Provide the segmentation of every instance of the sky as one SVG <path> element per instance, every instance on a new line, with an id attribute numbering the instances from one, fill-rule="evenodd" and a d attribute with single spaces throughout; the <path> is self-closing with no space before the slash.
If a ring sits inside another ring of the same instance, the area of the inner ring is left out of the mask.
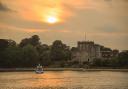
<path id="1" fill-rule="evenodd" d="M 81 41 L 85 40 L 85 32 L 86 34 L 86 40 L 93 41 L 98 44 L 100 44 L 113 49 L 126 50 L 128 50 L 128 10 L 127 12 L 128 6 L 128 0 L 0 0 L 0 39 L 12 39 L 19 43 L 23 38 L 31 37 L 33 35 L 39 35 L 40 38 L 42 43 L 51 45 L 53 41 L 58 40 L 62 40 L 62 42 L 72 47 L 77 45 L 77 41 Z"/>

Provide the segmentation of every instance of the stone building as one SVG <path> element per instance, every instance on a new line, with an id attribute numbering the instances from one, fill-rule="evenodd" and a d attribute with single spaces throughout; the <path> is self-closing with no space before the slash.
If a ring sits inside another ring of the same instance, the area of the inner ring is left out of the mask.
<path id="1" fill-rule="evenodd" d="M 72 61 L 78 61 L 82 63 L 83 62 L 93 62 L 93 59 L 96 58 L 101 58 L 101 54 L 100 49 L 101 46 L 96 44 L 92 41 L 80 41 L 77 43 L 77 47 L 73 49 L 75 50 L 72 50 Z"/>
<path id="2" fill-rule="evenodd" d="M 119 53 L 119 51 L 117 50 L 113 50 L 110 48 L 109 48 L 96 44 L 92 41 L 78 41 L 77 46 L 78 47 L 73 47 L 72 50 L 72 61 L 78 61 L 79 63 L 88 62 L 92 63 L 93 61 L 93 59 L 99 58 L 104 60 L 114 58 L 112 57 L 117 57 Z"/>

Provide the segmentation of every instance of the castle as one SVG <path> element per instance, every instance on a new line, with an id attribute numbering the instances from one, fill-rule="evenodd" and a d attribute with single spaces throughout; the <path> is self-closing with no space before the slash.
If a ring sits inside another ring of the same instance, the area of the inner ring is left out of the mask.
<path id="1" fill-rule="evenodd" d="M 100 58 L 101 59 L 112 59 L 110 58 L 118 56 L 119 51 L 117 50 L 112 50 L 109 48 L 107 48 L 103 46 L 96 44 L 92 41 L 78 41 L 77 46 L 78 47 L 73 47 L 72 50 L 72 61 L 78 61 L 79 63 L 88 62 L 92 63 L 94 59 Z"/>

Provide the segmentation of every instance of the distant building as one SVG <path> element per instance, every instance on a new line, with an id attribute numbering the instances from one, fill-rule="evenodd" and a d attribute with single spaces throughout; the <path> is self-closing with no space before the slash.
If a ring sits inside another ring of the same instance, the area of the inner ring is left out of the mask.
<path id="1" fill-rule="evenodd" d="M 101 54 L 100 49 L 101 46 L 96 44 L 92 41 L 79 41 L 77 44 L 76 50 L 72 50 L 72 61 L 87 62 L 93 62 L 93 59 L 96 58 L 101 58 Z"/>
<path id="2" fill-rule="evenodd" d="M 93 62 L 93 59 L 97 58 L 104 59 L 112 59 L 110 58 L 118 56 L 119 52 L 118 50 L 112 50 L 109 48 L 107 48 L 103 46 L 96 44 L 92 41 L 78 41 L 77 46 L 78 47 L 73 47 L 71 51 L 72 51 L 72 61 L 78 61 L 79 63 L 88 62 Z"/>

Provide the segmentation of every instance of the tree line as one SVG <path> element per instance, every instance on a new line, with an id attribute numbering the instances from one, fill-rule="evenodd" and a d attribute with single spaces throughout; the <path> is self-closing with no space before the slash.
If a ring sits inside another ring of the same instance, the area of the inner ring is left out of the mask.
<path id="1" fill-rule="evenodd" d="M 28 38 L 26 38 L 22 39 L 20 43 L 18 44 L 14 41 L 12 40 L 0 39 L 0 66 L 1 68 L 10 67 L 33 67 L 37 65 L 39 63 L 45 66 L 53 65 L 54 66 L 60 64 L 62 64 L 69 60 L 71 60 L 71 53 L 69 47 L 60 40 L 55 40 L 51 46 L 49 46 L 46 44 L 42 44 L 38 35 L 33 35 L 32 37 Z"/>
<path id="2" fill-rule="evenodd" d="M 42 44 L 38 35 L 34 35 L 29 38 L 26 38 L 22 39 L 20 43 L 18 45 L 14 40 L 0 39 L 0 68 L 15 68 L 34 67 L 39 63 L 46 67 L 84 67 L 84 65 L 94 66 L 103 67 L 124 67 L 128 66 L 128 51 L 124 52 L 121 52 L 117 58 L 114 58 L 110 60 L 95 59 L 93 63 L 94 64 L 90 64 L 86 62 L 82 63 L 84 64 L 79 64 L 79 61 L 71 62 L 71 55 L 73 48 L 69 49 L 71 48 L 65 44 L 60 40 L 56 40 L 51 44 L 53 45 Z"/>
<path id="3" fill-rule="evenodd" d="M 113 57 L 110 59 L 103 59 L 105 60 L 101 59 L 94 59 L 94 61 L 93 66 L 100 67 L 105 67 L 118 68 L 128 68 L 128 50 L 127 50 L 120 52 L 117 57 Z"/>

